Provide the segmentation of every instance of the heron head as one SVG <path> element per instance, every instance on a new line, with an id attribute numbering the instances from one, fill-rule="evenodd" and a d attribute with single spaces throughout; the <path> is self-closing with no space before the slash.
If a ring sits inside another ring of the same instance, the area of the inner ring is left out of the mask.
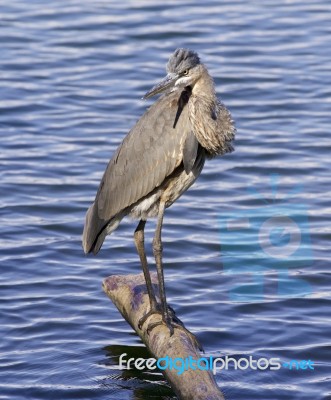
<path id="1" fill-rule="evenodd" d="M 188 49 L 178 48 L 171 56 L 167 64 L 167 73 L 166 77 L 145 94 L 144 99 L 151 97 L 168 89 L 181 88 L 193 85 L 197 80 L 201 74 L 201 65 L 199 57 L 197 53 Z"/>

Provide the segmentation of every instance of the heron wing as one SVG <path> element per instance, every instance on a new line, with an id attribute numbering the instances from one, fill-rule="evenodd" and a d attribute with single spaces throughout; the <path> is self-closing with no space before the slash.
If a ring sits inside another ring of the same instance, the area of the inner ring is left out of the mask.
<path id="1" fill-rule="evenodd" d="M 197 156 L 198 146 L 198 141 L 196 137 L 192 131 L 187 134 L 184 145 L 183 152 L 183 162 L 185 171 L 188 175 L 192 169 L 194 165 Z"/>
<path id="2" fill-rule="evenodd" d="M 103 241 L 99 244 L 98 249 L 92 249 L 99 234 L 116 215 L 145 196 L 160 185 L 179 165 L 183 159 L 183 150 L 186 137 L 191 131 L 188 115 L 188 108 L 185 103 L 180 105 L 178 91 L 163 96 L 148 109 L 125 138 L 110 161 L 103 176 L 94 202 L 87 213 L 83 237 L 83 245 L 85 252 L 99 250 Z"/>
<path id="3" fill-rule="evenodd" d="M 98 205 L 99 216 L 106 220 L 111 218 L 119 212 L 137 201 L 149 193 L 161 184 L 167 176 L 182 162 L 183 146 L 186 135 L 190 130 L 188 114 L 184 109 L 175 127 L 174 122 L 177 110 L 177 101 L 178 95 L 171 94 L 162 97 L 151 107 L 145 113 L 125 138 L 109 163 L 102 179 L 96 198 Z"/>

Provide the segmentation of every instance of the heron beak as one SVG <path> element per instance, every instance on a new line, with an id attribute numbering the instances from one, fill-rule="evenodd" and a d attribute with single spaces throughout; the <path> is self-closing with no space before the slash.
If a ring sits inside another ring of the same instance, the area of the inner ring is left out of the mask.
<path id="1" fill-rule="evenodd" d="M 162 92 L 171 87 L 175 84 L 176 80 L 178 77 L 178 75 L 173 73 L 169 73 L 162 81 L 157 84 L 143 96 L 143 99 L 147 99 L 157 94 Z"/>

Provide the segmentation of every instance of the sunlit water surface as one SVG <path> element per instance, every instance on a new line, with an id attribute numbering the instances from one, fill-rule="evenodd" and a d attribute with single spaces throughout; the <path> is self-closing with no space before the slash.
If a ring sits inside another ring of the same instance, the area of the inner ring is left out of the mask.
<path id="1" fill-rule="evenodd" d="M 214 78 L 218 94 L 232 112 L 238 130 L 235 153 L 207 162 L 199 181 L 166 213 L 163 235 L 166 284 L 169 301 L 189 329 L 196 333 L 208 355 L 219 356 L 280 358 L 283 363 L 292 360 L 313 360 L 314 370 L 290 371 L 285 368 L 275 371 L 230 370 L 217 372 L 216 379 L 228 400 L 243 399 L 330 399 L 330 280 L 328 275 L 330 247 L 330 185 L 331 59 L 330 53 L 331 5 L 328 0 L 234 1 L 83 1 L 69 0 L 57 2 L 12 0 L 0 3 L 1 78 L 0 123 L 1 290 L 0 399 L 119 399 L 164 399 L 175 397 L 161 374 L 135 370 L 120 371 L 117 358 L 123 351 L 134 357 L 148 357 L 144 346 L 101 290 L 101 281 L 108 275 L 141 272 L 132 237 L 136 223 L 127 220 L 107 241 L 97 257 L 84 257 L 81 246 L 81 234 L 87 207 L 91 203 L 108 160 L 124 136 L 150 103 L 141 100 L 142 95 L 163 75 L 166 61 L 176 47 L 188 47 L 198 51 Z M 155 222 L 147 224 L 147 245 L 151 243 Z M 285 225 L 274 223 L 276 215 L 288 216 Z M 147 249 L 152 264 L 151 246 Z"/>

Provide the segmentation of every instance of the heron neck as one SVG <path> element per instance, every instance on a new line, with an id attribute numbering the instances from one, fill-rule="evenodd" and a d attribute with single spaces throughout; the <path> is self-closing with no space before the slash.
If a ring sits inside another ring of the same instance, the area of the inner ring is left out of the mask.
<path id="1" fill-rule="evenodd" d="M 217 102 L 216 91 L 215 93 L 214 83 L 212 78 L 209 74 L 206 68 L 204 68 L 204 70 L 201 76 L 197 82 L 195 84 L 192 89 L 192 93 L 194 96 L 203 98 L 209 102 Z"/>
<path id="2" fill-rule="evenodd" d="M 217 99 L 214 87 L 214 83 L 207 70 L 205 70 L 201 77 L 196 83 L 192 89 L 192 95 L 188 103 L 190 112 L 189 116 L 192 128 L 197 139 L 203 148 L 204 147 L 210 157 L 227 153 L 233 150 L 231 142 L 234 138 L 235 129 L 229 112 L 223 104 Z"/>

